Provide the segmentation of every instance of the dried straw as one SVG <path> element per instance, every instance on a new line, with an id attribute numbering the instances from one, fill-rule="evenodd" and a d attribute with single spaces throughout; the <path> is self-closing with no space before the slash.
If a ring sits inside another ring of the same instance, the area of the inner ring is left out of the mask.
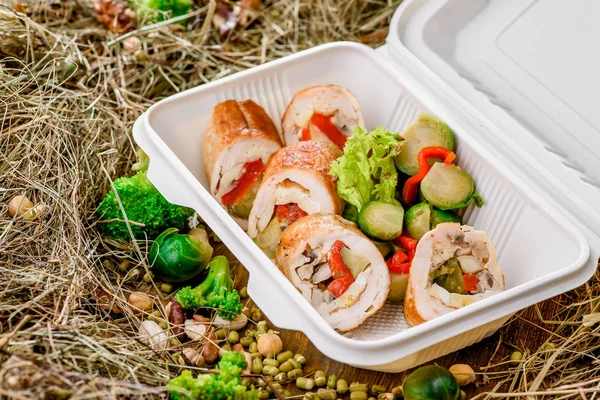
<path id="1" fill-rule="evenodd" d="M 169 297 L 133 278 L 145 270 L 146 243 L 131 244 L 100 238 L 95 228 L 95 208 L 114 178 L 130 172 L 135 147 L 130 134 L 133 121 L 154 102 L 172 94 L 321 43 L 339 40 L 354 40 L 377 46 L 384 40 L 389 20 L 399 0 L 356 0 L 266 1 L 254 15 L 251 24 L 221 37 L 209 21 L 216 8 L 213 0 L 194 9 L 185 28 L 171 20 L 153 25 L 146 25 L 118 38 L 96 22 L 92 4 L 86 0 L 40 0 L 25 4 L 27 15 L 13 11 L 14 2 L 0 8 L 0 283 L 0 396 L 21 399 L 48 398 L 79 398 L 165 397 L 164 385 L 180 371 L 173 349 L 155 352 L 137 339 L 137 325 L 148 313 L 135 313 L 125 300 L 133 290 L 149 291 L 157 304 L 165 304 Z M 546 321 L 543 328 L 555 332 L 549 341 L 554 347 L 526 355 L 520 364 L 507 368 L 506 363 L 482 372 L 493 383 L 491 393 L 482 393 L 476 398 L 501 398 L 512 397 L 600 399 L 599 326 L 600 300 L 599 275 L 586 286 L 558 299 L 564 304 L 556 323 Z M 47 204 L 47 212 L 40 220 L 28 221 L 11 217 L 6 209 L 9 199 L 18 194 L 25 194 L 36 204 Z M 97 307 L 94 294 L 99 288 L 110 294 L 113 304 L 124 312 L 114 316 Z M 111 266 L 128 259 L 132 268 L 126 274 Z"/>

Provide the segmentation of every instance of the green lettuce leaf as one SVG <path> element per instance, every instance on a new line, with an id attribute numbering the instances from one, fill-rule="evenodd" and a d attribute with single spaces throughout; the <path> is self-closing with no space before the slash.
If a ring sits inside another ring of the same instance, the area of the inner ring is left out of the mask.
<path id="1" fill-rule="evenodd" d="M 330 174 L 337 177 L 337 189 L 339 196 L 359 210 L 370 200 L 376 200 L 393 203 L 398 203 L 395 197 L 395 193 L 398 180 L 398 174 L 394 164 L 393 157 L 399 152 L 400 144 L 396 135 L 391 133 L 380 126 L 370 132 L 359 127 L 355 128 L 354 135 L 347 140 L 344 149 L 344 154 L 332 163 Z"/>

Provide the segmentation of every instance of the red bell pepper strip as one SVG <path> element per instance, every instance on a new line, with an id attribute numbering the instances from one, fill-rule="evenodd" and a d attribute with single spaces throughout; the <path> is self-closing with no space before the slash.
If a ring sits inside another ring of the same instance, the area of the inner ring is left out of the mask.
<path id="1" fill-rule="evenodd" d="M 310 128 L 309 127 L 305 127 L 307 128 L 302 129 L 301 141 L 307 141 L 312 139 L 312 136 L 310 132 Z"/>
<path id="2" fill-rule="evenodd" d="M 411 264 L 411 260 L 410 260 L 408 255 L 403 251 L 399 249 L 386 263 L 389 271 L 392 272 L 402 274 L 408 274 L 410 269 Z"/>
<path id="3" fill-rule="evenodd" d="M 237 184 L 229 192 L 222 196 L 221 201 L 226 207 L 230 207 L 237 203 L 248 191 L 258 179 L 261 173 L 265 170 L 265 166 L 261 158 L 244 164 L 243 171 L 244 171 L 238 180 Z"/>
<path id="4" fill-rule="evenodd" d="M 418 242 L 417 240 L 406 234 L 403 234 L 394 240 L 394 242 L 402 247 L 407 251 L 409 260 L 411 261 L 413 260 Z"/>
<path id="5" fill-rule="evenodd" d="M 293 203 L 290 203 L 285 205 L 277 205 L 275 213 L 279 221 L 285 221 L 289 224 L 294 222 L 303 217 L 309 215 L 305 211 L 301 209 L 298 205 Z"/>
<path id="6" fill-rule="evenodd" d="M 327 254 L 326 259 L 330 268 L 333 280 L 328 286 L 328 290 L 336 297 L 339 297 L 354 283 L 355 279 L 350 270 L 345 264 L 341 255 L 341 249 L 346 245 L 340 240 L 336 240 Z"/>
<path id="7" fill-rule="evenodd" d="M 469 292 L 476 291 L 477 289 L 477 284 L 479 283 L 479 279 L 476 275 L 468 273 L 467 274 L 463 274 L 464 283 L 464 287 L 465 291 Z"/>
<path id="8" fill-rule="evenodd" d="M 314 113 L 307 124 L 312 125 L 316 127 L 324 134 L 335 144 L 343 151 L 347 138 L 347 136 L 342 133 L 332 121 L 331 117 L 326 116 L 321 114 Z M 301 141 L 310 140 L 313 138 L 310 132 L 310 128 L 308 126 L 302 130 Z"/>
<path id="9" fill-rule="evenodd" d="M 353 276 L 344 276 L 346 277 L 339 278 L 331 282 L 328 286 L 328 291 L 330 292 L 337 298 L 343 295 L 354 282 L 355 280 Z"/>
<path id="10" fill-rule="evenodd" d="M 418 153 L 418 160 L 420 168 L 418 172 L 407 180 L 403 188 L 402 195 L 404 202 L 408 205 L 413 204 L 416 200 L 420 182 L 425 178 L 430 169 L 428 161 L 429 158 L 443 158 L 446 165 L 450 165 L 456 157 L 455 153 L 448 149 L 440 146 L 431 146 L 429 147 L 425 147 Z"/>

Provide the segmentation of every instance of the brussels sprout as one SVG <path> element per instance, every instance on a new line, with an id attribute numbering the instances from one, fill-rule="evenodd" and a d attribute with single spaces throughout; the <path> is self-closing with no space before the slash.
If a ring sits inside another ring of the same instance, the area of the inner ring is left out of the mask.
<path id="1" fill-rule="evenodd" d="M 390 285 L 390 291 L 387 298 L 390 302 L 395 303 L 399 303 L 403 302 L 404 298 L 408 285 L 408 281 L 409 275 L 392 272 L 390 272 L 390 276 L 391 280 Z"/>
<path id="2" fill-rule="evenodd" d="M 353 205 L 348 203 L 344 209 L 343 214 L 342 212 L 342 217 L 352 222 L 357 223 L 358 219 L 358 211 L 357 207 Z"/>
<path id="3" fill-rule="evenodd" d="M 358 222 L 361 229 L 371 238 L 383 240 L 392 240 L 399 236 L 402 232 L 404 211 L 401 205 L 388 203 L 379 201 L 371 201 L 361 208 L 358 218 Z"/>
<path id="4" fill-rule="evenodd" d="M 451 211 L 447 211 L 438 209 L 432 206 L 431 215 L 431 229 L 434 229 L 438 224 L 443 223 L 455 222 L 462 223 L 461 217 L 455 213 Z"/>
<path id="5" fill-rule="evenodd" d="M 410 207 L 406 212 L 404 217 L 406 232 L 412 237 L 417 240 L 420 240 L 423 236 L 426 233 L 431 230 L 431 225 L 430 221 L 432 212 L 430 203 L 422 202 Z"/>
<path id="6" fill-rule="evenodd" d="M 469 174 L 456 165 L 449 165 L 437 162 L 433 165 L 421 183 L 420 188 L 424 198 L 433 205 L 443 210 L 453 209 L 457 209 L 467 206 L 472 199 L 475 188 L 474 182 Z"/>
<path id="7" fill-rule="evenodd" d="M 452 211 L 446 211 L 438 209 L 425 202 L 421 202 L 409 208 L 404 215 L 405 228 L 408 234 L 419 241 L 425 233 L 436 227 L 439 223 L 448 222 L 461 222 L 461 218 Z"/>
<path id="8" fill-rule="evenodd" d="M 435 365 L 427 365 L 416 370 L 407 376 L 403 384 L 403 392 L 405 400 L 456 400 L 460 399 L 460 388 L 454 376 L 445 368 Z"/>
<path id="9" fill-rule="evenodd" d="M 432 281 L 451 293 L 463 294 L 466 293 L 464 289 L 464 280 L 458 260 L 456 257 L 452 257 L 447 261 L 437 270 L 432 273 Z"/>
<path id="10" fill-rule="evenodd" d="M 275 256 L 277 247 L 279 243 L 282 232 L 279 219 L 277 217 L 273 217 L 273 218 L 264 230 L 258 234 L 254 241 L 257 245 L 269 258 L 273 259 Z"/>
<path id="11" fill-rule="evenodd" d="M 234 205 L 230 207 L 230 212 L 235 215 L 243 219 L 248 219 L 260 184 L 260 180 L 257 180 L 253 185 Z"/>
<path id="12" fill-rule="evenodd" d="M 410 175 L 414 175 L 419 171 L 418 154 L 422 148 L 432 146 L 441 146 L 453 150 L 454 146 L 454 134 L 446 124 L 440 120 L 432 116 L 425 114 L 420 114 L 416 120 L 408 126 L 402 134 L 404 141 L 400 150 L 399 154 L 395 156 L 394 160 L 397 168 L 404 173 Z"/>
<path id="13" fill-rule="evenodd" d="M 202 235 L 199 228 L 195 230 L 194 235 L 184 234 L 178 234 L 178 229 L 174 228 L 169 228 L 159 235 L 150 248 L 149 258 L 154 275 L 166 282 L 182 282 L 190 279 L 202 272 L 211 258 L 213 253 L 213 249 L 209 243 L 206 232 Z"/>

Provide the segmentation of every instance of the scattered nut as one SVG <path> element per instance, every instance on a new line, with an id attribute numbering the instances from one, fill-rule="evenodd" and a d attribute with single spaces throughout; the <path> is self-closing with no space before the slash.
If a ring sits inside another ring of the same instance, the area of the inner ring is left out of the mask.
<path id="1" fill-rule="evenodd" d="M 184 334 L 184 329 L 182 326 L 185 320 L 185 316 L 184 311 L 181 305 L 177 302 L 175 298 L 173 297 L 170 302 L 169 319 L 172 325 L 172 330 L 174 334 L 177 338 L 182 338 Z"/>
<path id="2" fill-rule="evenodd" d="M 241 354 L 245 357 L 245 360 L 247 364 L 246 370 L 245 368 L 244 373 L 251 373 L 250 369 L 252 365 L 252 358 L 250 354 L 244 350 L 243 346 L 242 345 L 238 343 L 233 346 L 232 350 Z"/>
<path id="3" fill-rule="evenodd" d="M 112 296 L 101 288 L 97 288 L 95 292 L 96 300 L 97 304 L 104 310 L 108 312 L 111 312 L 115 314 L 120 314 L 122 313 L 121 309 L 114 304 Z"/>
<path id="4" fill-rule="evenodd" d="M 134 51 L 140 49 L 141 49 L 141 41 L 138 37 L 132 36 L 127 38 L 122 41 L 123 48 L 130 51 Z"/>
<path id="5" fill-rule="evenodd" d="M 139 330 L 139 335 L 141 340 L 145 343 L 149 345 L 153 350 L 158 350 L 167 348 L 168 339 L 165 332 L 156 322 L 147 320 L 140 325 Z"/>
<path id="6" fill-rule="evenodd" d="M 194 321 L 209 324 L 211 320 L 208 318 L 201 315 L 195 314 L 194 313 L 193 317 L 192 317 Z"/>
<path id="7" fill-rule="evenodd" d="M 204 359 L 200 353 L 196 350 L 192 348 L 184 348 L 182 352 L 185 360 L 186 357 L 187 359 L 191 365 L 195 366 L 202 367 L 206 365 L 206 363 Z"/>
<path id="8" fill-rule="evenodd" d="M 34 204 L 25 196 L 14 196 L 10 201 L 8 205 L 8 210 L 11 216 L 16 217 L 20 217 L 26 213 L 34 207 Z"/>
<path id="9" fill-rule="evenodd" d="M 217 315 L 213 321 L 213 325 L 219 328 L 224 328 L 235 331 L 240 330 L 246 326 L 248 319 L 245 314 L 238 314 L 233 320 L 229 321 L 222 318 Z"/>
<path id="10" fill-rule="evenodd" d="M 258 351 L 265 357 L 272 358 L 276 355 L 282 351 L 283 345 L 282 341 L 278 335 L 274 334 L 263 334 L 258 337 Z"/>
<path id="11" fill-rule="evenodd" d="M 188 232 L 188 236 L 189 235 L 198 239 L 206 243 L 209 243 L 208 235 L 205 229 L 201 228 L 194 228 Z"/>
<path id="12" fill-rule="evenodd" d="M 192 319 L 187 319 L 185 322 L 185 334 L 192 340 L 202 340 L 205 336 L 207 329 L 203 323 L 197 322 Z"/>
<path id="13" fill-rule="evenodd" d="M 146 311 L 152 310 L 153 306 L 153 302 L 151 298 L 147 294 L 140 292 L 134 292 L 130 294 L 128 300 L 129 304 L 137 310 Z"/>
<path id="14" fill-rule="evenodd" d="M 460 387 L 465 386 L 475 381 L 476 377 L 474 370 L 470 366 L 466 364 L 455 364 L 450 367 L 449 370 L 455 378 Z"/>
<path id="15" fill-rule="evenodd" d="M 213 363 L 217 358 L 219 354 L 219 348 L 216 344 L 217 340 L 214 329 L 212 329 L 208 335 L 207 341 L 205 345 L 202 350 L 202 355 L 207 363 Z"/>

